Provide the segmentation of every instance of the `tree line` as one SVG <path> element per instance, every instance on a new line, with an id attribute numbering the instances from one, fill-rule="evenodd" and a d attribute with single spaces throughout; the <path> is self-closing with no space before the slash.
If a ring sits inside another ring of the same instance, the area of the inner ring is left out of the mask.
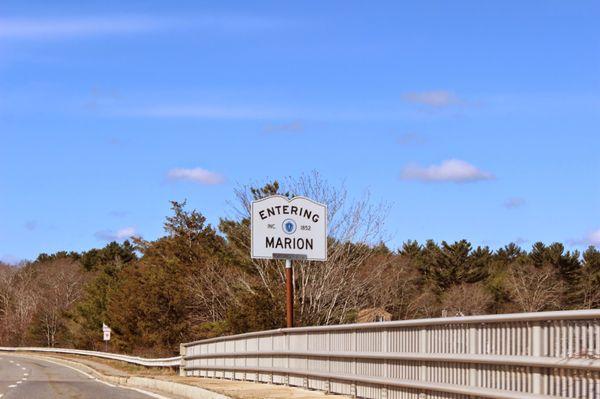
<path id="1" fill-rule="evenodd" d="M 273 194 L 308 196 L 328 205 L 328 260 L 324 262 L 299 262 L 294 275 L 296 320 L 300 325 L 321 325 L 354 322 L 361 309 L 383 308 L 396 319 L 568 309 L 600 308 L 600 252 L 592 246 L 583 252 L 567 251 L 560 242 L 549 245 L 537 242 L 528 251 L 512 243 L 494 251 L 484 246 L 474 246 L 466 240 L 448 243 L 406 241 L 400 248 L 390 248 L 384 244 L 387 205 L 373 203 L 367 195 L 352 200 L 344 188 L 331 186 L 316 173 L 261 186 L 237 188 L 233 217 L 223 218 L 216 227 L 210 225 L 199 211 L 187 209 L 185 202 L 172 201 L 172 213 L 164 222 L 165 235 L 151 242 L 138 237 L 122 243 L 112 242 L 102 248 L 81 252 L 61 252 L 39 255 L 37 259 L 14 266 L 0 264 L 0 346 L 51 346 L 101 350 L 103 346 L 101 326 L 106 322 L 113 330 L 111 350 L 144 355 L 168 355 L 178 352 L 179 343 L 227 334 L 277 328 L 285 326 L 284 289 L 285 274 L 283 261 L 251 259 L 249 255 L 250 235 L 249 207 L 252 200 Z"/>

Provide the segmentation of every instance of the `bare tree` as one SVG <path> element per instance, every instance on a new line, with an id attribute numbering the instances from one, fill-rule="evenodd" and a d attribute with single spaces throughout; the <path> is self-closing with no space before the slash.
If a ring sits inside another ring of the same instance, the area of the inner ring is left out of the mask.
<path id="1" fill-rule="evenodd" d="M 430 318 L 439 316 L 439 308 L 438 299 L 434 292 L 433 288 L 429 286 L 425 286 L 411 302 L 406 314 L 406 319 L 417 318 Z"/>
<path id="2" fill-rule="evenodd" d="M 64 315 L 81 296 L 84 282 L 84 277 L 80 265 L 76 261 L 69 259 L 59 259 L 46 264 L 40 265 L 40 271 L 38 276 L 38 282 L 41 292 L 37 314 L 38 321 L 46 339 L 47 346 L 54 347 L 57 341 L 57 335 L 64 322 Z"/>
<path id="3" fill-rule="evenodd" d="M 393 319 L 405 319 L 418 317 L 421 309 L 420 296 L 421 287 L 418 270 L 407 261 L 388 253 L 386 256 L 375 256 L 363 265 L 363 274 L 368 274 L 373 275 L 368 288 L 369 306 L 383 308 L 392 313 Z"/>
<path id="4" fill-rule="evenodd" d="M 470 284 L 464 283 L 462 284 L 453 286 L 442 295 L 441 307 L 448 312 L 449 315 L 456 316 L 486 314 L 493 302 L 493 297 L 485 288 L 481 283 Z"/>
<path id="5" fill-rule="evenodd" d="M 597 272 L 590 267 L 583 267 L 580 274 L 578 284 L 580 300 L 580 307 L 583 309 L 592 309 L 600 306 L 600 277 Z"/>
<path id="6" fill-rule="evenodd" d="M 12 325 L 11 320 L 13 313 L 12 302 L 12 281 L 14 278 L 15 270 L 10 266 L 0 263 L 0 345 L 8 343 Z"/>
<path id="7" fill-rule="evenodd" d="M 28 329 L 33 319 L 40 297 L 39 293 L 36 289 L 35 278 L 35 269 L 30 265 L 19 265 L 19 267 L 4 268 L 0 273 L 0 315 L 4 326 L 0 340 L 4 342 L 19 345 L 23 343 Z"/>
<path id="8" fill-rule="evenodd" d="M 549 265 L 538 267 L 531 264 L 513 264 L 510 269 L 506 279 L 506 285 L 511 301 L 518 307 L 519 311 L 526 312 L 535 312 L 550 309 L 559 309 L 561 306 L 561 299 L 563 295 L 564 288 L 555 269 Z"/>
<path id="9" fill-rule="evenodd" d="M 215 322 L 225 319 L 227 310 L 231 302 L 235 300 L 235 296 L 233 290 L 233 282 L 240 281 L 243 277 L 238 269 L 221 264 L 214 261 L 210 261 L 205 264 L 200 272 L 189 275 L 185 281 L 186 289 L 190 292 L 191 298 L 190 311 L 190 317 L 194 323 Z"/>

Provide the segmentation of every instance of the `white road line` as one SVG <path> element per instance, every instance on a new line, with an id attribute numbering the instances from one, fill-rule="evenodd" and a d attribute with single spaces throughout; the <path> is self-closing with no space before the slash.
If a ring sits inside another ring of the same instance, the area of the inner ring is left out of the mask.
<path id="1" fill-rule="evenodd" d="M 158 399 L 171 399 L 169 398 L 164 396 L 151 392 L 136 388 L 127 388 L 141 393 L 152 397 Z"/>
<path id="2" fill-rule="evenodd" d="M 20 384 L 23 382 L 21 381 L 17 381 L 16 384 Z"/>
<path id="3" fill-rule="evenodd" d="M 21 369 L 25 371 L 27 369 L 25 367 L 21 367 L 23 368 Z"/>
<path id="4" fill-rule="evenodd" d="M 30 374 L 28 373 L 24 373 L 24 376 L 28 376 Z"/>
<path id="5" fill-rule="evenodd" d="M 10 385 L 7 387 L 12 388 L 14 388 L 18 386 L 16 385 Z"/>

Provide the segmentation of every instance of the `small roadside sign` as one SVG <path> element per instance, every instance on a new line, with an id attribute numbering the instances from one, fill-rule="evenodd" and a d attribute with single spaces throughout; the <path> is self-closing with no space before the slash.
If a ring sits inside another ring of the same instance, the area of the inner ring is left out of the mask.
<path id="1" fill-rule="evenodd" d="M 102 327 L 103 335 L 103 340 L 106 341 L 110 341 L 111 335 L 111 330 L 107 325 L 103 323 Z"/>

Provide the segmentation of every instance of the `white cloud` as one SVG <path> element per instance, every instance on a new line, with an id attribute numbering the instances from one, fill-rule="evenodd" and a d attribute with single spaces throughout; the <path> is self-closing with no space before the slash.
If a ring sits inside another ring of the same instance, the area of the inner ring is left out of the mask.
<path id="1" fill-rule="evenodd" d="M 441 90 L 436 91 L 410 92 L 404 94 L 404 99 L 409 102 L 421 105 L 424 105 L 436 108 L 441 108 L 453 105 L 457 105 L 463 103 L 454 93 L 447 91 Z"/>
<path id="2" fill-rule="evenodd" d="M 241 119 L 248 120 L 277 119 L 293 117 L 295 115 L 285 110 L 261 107 L 251 107 L 228 106 L 197 104 L 175 104 L 173 105 L 152 106 L 130 110 L 126 113 L 130 115 L 137 116 L 167 118 L 188 118 L 211 119 Z"/>
<path id="3" fill-rule="evenodd" d="M 600 229 L 599 229 L 589 233 L 586 238 L 587 244 L 592 245 L 598 247 L 600 247 Z"/>
<path id="4" fill-rule="evenodd" d="M 576 245 L 592 245 L 596 247 L 600 248 L 600 229 L 596 230 L 593 230 L 588 233 L 584 238 L 577 240 L 572 240 L 571 242 Z"/>
<path id="5" fill-rule="evenodd" d="M 402 145 L 403 146 L 416 145 L 423 144 L 427 141 L 424 136 L 421 135 L 417 133 L 411 132 L 401 134 L 398 139 L 398 144 Z"/>
<path id="6" fill-rule="evenodd" d="M 127 211 L 117 210 L 113 210 L 109 212 L 109 214 L 111 217 L 120 218 L 124 218 L 128 216 L 129 216 L 130 213 Z"/>
<path id="7" fill-rule="evenodd" d="M 213 102 L 209 99 L 196 102 L 145 104 L 135 105 L 128 107 L 115 108 L 110 111 L 112 115 L 131 117 L 158 118 L 171 118 L 243 120 L 267 121 L 272 124 L 265 127 L 264 133 L 279 132 L 302 132 L 306 127 L 306 122 L 315 120 L 336 121 L 360 121 L 403 120 L 415 116 L 409 112 L 396 109 L 368 109 L 352 106 L 337 108 L 315 108 L 298 104 L 284 107 L 275 104 L 253 103 L 233 103 Z M 293 121 L 288 124 L 284 121 Z"/>
<path id="8" fill-rule="evenodd" d="M 596 229 L 598 230 L 593 230 L 588 233 L 585 237 L 577 239 L 572 239 L 568 240 L 568 243 L 572 245 L 588 245 L 595 246 L 599 248 L 600 248 L 600 229 Z"/>
<path id="9" fill-rule="evenodd" d="M 146 16 L 116 16 L 77 16 L 66 18 L 0 18 L 0 39 L 24 39 L 33 40 L 62 39 L 123 34 L 142 33 L 163 30 L 203 30 L 213 32 L 236 33 L 274 29 L 292 26 L 293 22 L 264 17 L 225 15 L 208 15 L 185 18 Z"/>
<path id="10" fill-rule="evenodd" d="M 408 165 L 401 171 L 401 179 L 406 180 L 414 180 L 428 182 L 453 182 L 460 183 L 494 179 L 494 175 L 484 171 L 464 161 L 456 159 L 444 160 L 440 165 L 432 165 L 424 167 L 414 164 Z"/>
<path id="11" fill-rule="evenodd" d="M 37 221 L 33 220 L 30 220 L 26 222 L 24 226 L 29 231 L 35 231 L 38 226 L 38 225 Z"/>
<path id="12" fill-rule="evenodd" d="M 223 183 L 225 179 L 223 175 L 213 172 L 209 171 L 205 169 L 197 167 L 188 169 L 184 168 L 178 168 L 172 169 L 167 173 L 167 178 L 171 180 L 181 180 L 190 181 L 206 185 L 215 185 Z"/>
<path id="13" fill-rule="evenodd" d="M 0 256 L 0 262 L 3 263 L 10 265 L 17 265 L 24 260 L 9 254 L 5 254 L 5 255 Z"/>
<path id="14" fill-rule="evenodd" d="M 116 17 L 85 17 L 42 19 L 20 18 L 8 18 L 0 19 L 0 39 L 40 39 L 73 38 L 103 35 L 136 33 L 152 31 L 169 25 L 157 19 L 145 17 Z"/>
<path id="15" fill-rule="evenodd" d="M 105 241 L 120 241 L 131 238 L 136 235 L 136 231 L 134 227 L 125 227 L 115 231 L 109 230 L 97 231 L 94 235 L 97 239 Z"/>
<path id="16" fill-rule="evenodd" d="M 288 122 L 290 123 L 273 124 L 267 125 L 264 130 L 265 133 L 300 133 L 304 131 L 305 127 L 303 123 L 299 121 Z"/>
<path id="17" fill-rule="evenodd" d="M 524 198 L 516 197 L 511 197 L 513 198 L 508 198 L 505 202 L 504 200 L 503 206 L 508 209 L 514 209 L 523 206 L 526 202 Z"/>

